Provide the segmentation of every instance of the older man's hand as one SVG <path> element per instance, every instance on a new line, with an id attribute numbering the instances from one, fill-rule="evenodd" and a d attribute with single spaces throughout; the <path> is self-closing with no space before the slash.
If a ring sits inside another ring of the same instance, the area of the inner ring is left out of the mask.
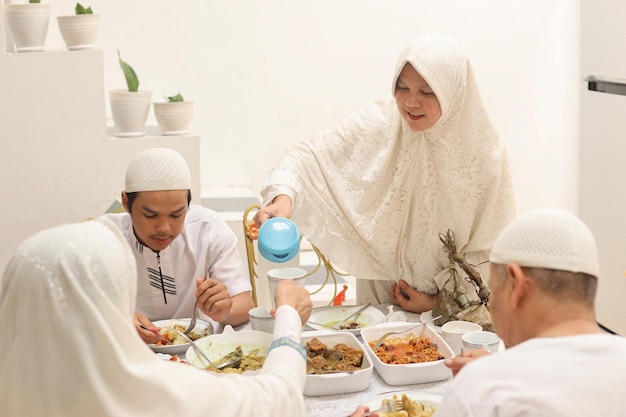
<path id="1" fill-rule="evenodd" d="M 477 349 L 473 350 L 464 352 L 460 355 L 454 357 L 450 359 L 445 359 L 444 363 L 447 367 L 451 369 L 454 377 L 467 363 L 474 361 L 479 358 L 490 354 L 489 350 L 483 349 Z"/>

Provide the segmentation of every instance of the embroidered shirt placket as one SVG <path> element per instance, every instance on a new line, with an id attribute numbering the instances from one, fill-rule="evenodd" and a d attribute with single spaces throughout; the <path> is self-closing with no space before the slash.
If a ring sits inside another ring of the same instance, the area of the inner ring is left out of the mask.
<path id="1" fill-rule="evenodd" d="M 164 299 L 164 303 L 167 304 L 167 300 L 165 288 L 165 285 L 161 268 L 160 253 L 161 252 L 156 252 L 157 262 L 158 267 L 159 271 L 160 280 L 161 288 L 163 295 Z"/>

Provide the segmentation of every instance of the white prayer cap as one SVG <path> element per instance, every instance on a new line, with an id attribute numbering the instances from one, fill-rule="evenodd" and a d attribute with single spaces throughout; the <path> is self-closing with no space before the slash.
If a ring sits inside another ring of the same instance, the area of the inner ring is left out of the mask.
<path id="1" fill-rule="evenodd" d="M 125 183 L 125 189 L 126 193 L 145 191 L 180 190 L 191 189 L 191 177 L 189 169 L 183 157 L 177 152 L 171 149 L 165 148 L 154 148 L 139 152 L 132 159 L 127 169 Z"/>
<path id="2" fill-rule="evenodd" d="M 490 262 L 501 264 L 516 263 L 524 267 L 531 267 L 570 271 L 576 273 L 584 273 L 599 277 L 599 260 L 596 242 L 590 229 L 575 215 L 567 211 L 555 209 L 538 209 L 518 217 L 506 227 L 495 241 L 490 257 Z"/>

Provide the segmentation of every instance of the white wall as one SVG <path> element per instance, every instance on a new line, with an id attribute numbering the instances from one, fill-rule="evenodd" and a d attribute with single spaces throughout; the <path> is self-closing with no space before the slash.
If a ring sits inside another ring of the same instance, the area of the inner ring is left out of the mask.
<path id="1" fill-rule="evenodd" d="M 626 334 L 626 305 L 623 301 L 626 294 L 626 261 L 624 257 L 626 250 L 626 216 L 626 195 L 624 191 L 623 159 L 626 152 L 626 123 L 623 118 L 626 113 L 626 96 L 588 91 L 586 83 L 581 83 L 581 134 L 579 178 L 579 214 L 593 231 L 597 241 L 601 264 L 601 278 L 599 284 L 597 314 L 602 323 L 621 334 Z M 599 2 L 595 0 L 582 0 L 581 63 L 583 74 L 626 80 L 626 55 L 623 48 L 626 43 L 626 2 L 617 0 Z M 615 48 L 621 48 L 621 52 L 615 53 Z"/>
<path id="2" fill-rule="evenodd" d="M 119 197 L 124 185 L 125 169 L 132 156 L 140 150 L 157 146 L 171 147 L 178 150 L 188 161 L 193 181 L 192 191 L 195 203 L 200 203 L 200 141 L 198 136 L 173 137 L 151 136 L 130 140 L 107 136 L 105 125 L 103 55 L 101 50 L 73 52 L 62 50 L 39 53 L 4 53 L 4 31 L 0 31 L 0 157 L 0 193 L 2 200 L 0 220 L 2 235 L 0 242 L 0 274 L 18 246 L 24 239 L 37 231 L 64 223 L 80 221 L 101 214 Z M 0 3 L 0 17 L 4 9 Z"/>
<path id="3" fill-rule="evenodd" d="M 290 145 L 336 123 L 346 114 L 363 108 L 369 102 L 388 94 L 396 57 L 406 42 L 425 32 L 441 32 L 456 38 L 466 47 L 478 77 L 486 106 L 509 148 L 520 213 L 542 205 L 576 209 L 579 65 L 579 2 L 570 0 L 531 0 L 523 1 L 477 0 L 473 1 L 381 0 L 248 0 L 232 1 L 204 0 L 150 0 L 116 1 L 95 0 L 84 2 L 104 17 L 100 45 L 104 52 L 105 89 L 125 87 L 115 50 L 138 71 L 142 89 L 152 90 L 155 98 L 180 91 L 187 99 L 197 101 L 193 128 L 201 137 L 202 187 L 250 187 L 256 193 L 278 156 Z M 72 13 L 74 0 L 54 0 L 53 15 Z M 62 45 L 55 22 L 51 23 L 48 46 Z"/>
<path id="4" fill-rule="evenodd" d="M 25 74 L 18 65 L 3 69 L 0 85 L 0 136 L 3 142 L 3 225 L 8 238 L 3 241 L 1 259 L 34 230 L 81 216 L 88 204 L 81 210 L 74 206 L 82 191 L 70 192 L 63 181 L 45 187 L 43 195 L 34 186 L 43 178 L 51 182 L 83 157 L 97 157 L 102 165 L 116 157 L 110 149 L 105 155 L 82 145 L 87 132 L 103 140 L 105 117 L 110 121 L 107 90 L 125 86 L 116 51 L 138 71 L 142 89 L 152 90 L 154 98 L 179 92 L 197 103 L 193 129 L 201 138 L 199 162 L 203 187 L 249 187 L 256 193 L 279 155 L 290 145 L 338 122 L 344 116 L 387 94 L 397 55 L 406 43 L 425 32 L 441 32 L 456 38 L 467 48 L 492 119 L 509 147 L 519 212 L 544 205 L 576 209 L 579 88 L 579 2 L 570 0 L 476 1 L 378 0 L 249 0 L 229 1 L 207 0 L 144 0 L 122 1 L 93 0 L 81 2 L 103 16 L 99 44 L 104 58 L 91 60 L 94 72 L 86 75 L 64 58 L 48 57 Z M 47 0 L 53 6 L 46 51 L 65 50 L 54 16 L 72 14 L 76 0 Z M 102 94 L 83 96 L 86 102 L 67 108 L 54 103 L 52 91 L 69 91 L 73 97 L 83 84 L 94 86 L 103 70 Z M 28 158 L 28 149 L 41 141 L 52 159 L 41 169 Z M 0 62 L 37 60 L 36 55 L 16 57 L 13 53 Z M 61 137 L 64 144 L 81 143 L 72 150 L 53 141 Z M 48 92 L 44 101 L 37 99 L 39 88 Z M 28 115 L 35 103 L 37 119 Z M 117 195 L 119 187 L 108 185 Z"/>

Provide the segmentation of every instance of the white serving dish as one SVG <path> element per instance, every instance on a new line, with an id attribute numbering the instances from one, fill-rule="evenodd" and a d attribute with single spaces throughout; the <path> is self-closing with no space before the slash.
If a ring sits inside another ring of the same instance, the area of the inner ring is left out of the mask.
<path id="1" fill-rule="evenodd" d="M 333 330 L 329 328 L 337 324 L 363 306 L 352 305 L 348 306 L 321 307 L 313 309 L 312 313 L 306 325 L 316 330 L 327 330 L 334 331 L 349 332 L 358 336 L 361 329 L 377 325 L 385 321 L 385 316 L 378 308 L 371 306 L 366 309 L 358 316 L 357 320 L 362 326 L 355 329 L 351 329 Z"/>
<path id="2" fill-rule="evenodd" d="M 349 332 L 338 332 L 330 330 L 323 330 L 321 331 L 310 331 L 302 333 L 302 344 L 304 345 L 315 337 L 331 348 L 339 343 L 344 343 L 348 346 L 360 349 L 364 351 L 362 365 L 361 369 L 350 373 L 311 374 L 307 374 L 304 391 L 304 395 L 309 396 L 317 396 L 341 394 L 362 391 L 368 388 L 373 370 L 373 365 L 371 360 L 365 351 L 363 346 L 353 334 Z"/>
<path id="3" fill-rule="evenodd" d="M 450 347 L 440 335 L 431 327 L 427 323 L 415 329 L 407 330 L 416 325 L 416 323 L 396 323 L 385 323 L 374 327 L 361 329 L 361 335 L 365 348 L 373 363 L 374 368 L 383 380 L 390 385 L 407 385 L 434 382 L 446 379 L 452 375 L 450 369 L 443 364 L 444 360 L 453 357 L 454 353 Z M 445 359 L 429 362 L 409 364 L 387 364 L 383 362 L 378 358 L 369 345 L 369 342 L 376 341 L 380 336 L 391 331 L 399 331 L 403 332 L 390 337 L 402 337 L 412 333 L 415 335 L 421 334 L 430 338 L 432 342 L 438 346 L 438 350 Z"/>
<path id="4" fill-rule="evenodd" d="M 180 344 L 159 346 L 154 344 L 147 344 L 154 352 L 169 354 L 171 355 L 184 353 L 190 346 L 189 343 L 182 343 Z M 211 323 L 201 319 L 197 319 L 193 332 L 205 337 L 213 333 L 213 327 Z M 173 326 L 176 324 L 182 325 L 187 328 L 192 318 L 184 318 L 182 319 L 171 319 L 155 321 L 153 322 L 154 326 L 163 328 L 169 326 Z"/>
<path id="5" fill-rule="evenodd" d="M 272 334 L 260 331 L 250 330 L 235 331 L 230 325 L 226 325 L 222 333 L 210 335 L 196 341 L 196 345 L 204 352 L 211 361 L 216 361 L 234 350 L 237 346 L 241 346 L 244 355 L 248 354 L 251 350 L 258 349 L 258 354 L 263 356 L 267 355 L 269 347 L 273 339 Z M 186 359 L 191 364 L 201 368 L 205 367 L 204 363 L 201 359 L 197 357 L 196 353 L 190 345 L 186 352 Z"/>

